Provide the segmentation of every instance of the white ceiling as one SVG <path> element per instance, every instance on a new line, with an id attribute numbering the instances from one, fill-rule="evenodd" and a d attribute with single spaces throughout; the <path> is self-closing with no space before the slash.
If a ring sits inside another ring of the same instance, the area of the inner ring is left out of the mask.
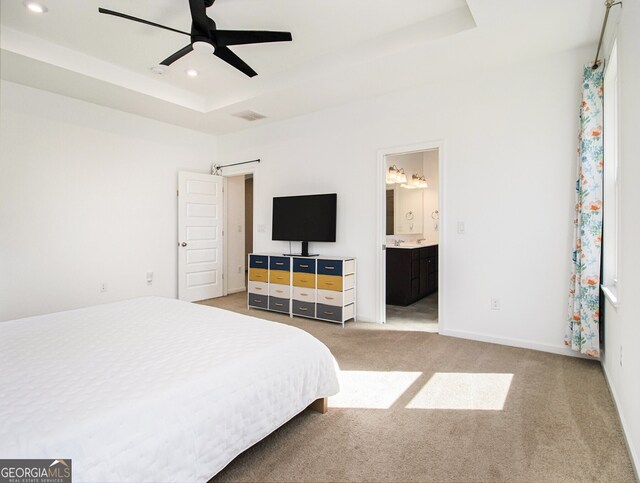
<path id="1" fill-rule="evenodd" d="M 242 129 L 414 85 L 516 61 L 524 61 L 596 42 L 604 12 L 603 0 L 298 0 L 217 0 L 207 13 L 223 29 L 283 30 L 292 32 L 293 42 L 231 47 L 260 75 L 251 79 L 213 56 L 194 52 L 174 63 L 163 77 L 151 73 L 150 68 L 190 42 L 186 36 L 99 13 L 99 6 L 146 19 L 181 30 L 190 31 L 188 0 L 43 0 L 50 10 L 45 15 L 34 15 L 23 7 L 22 0 L 1 0 L 0 5 L 1 78 L 198 130 L 218 134 Z M 266 115 L 267 119 L 250 123 L 231 115 L 247 109 Z M 188 68 L 196 68 L 201 74 L 193 79 L 184 74 Z"/>

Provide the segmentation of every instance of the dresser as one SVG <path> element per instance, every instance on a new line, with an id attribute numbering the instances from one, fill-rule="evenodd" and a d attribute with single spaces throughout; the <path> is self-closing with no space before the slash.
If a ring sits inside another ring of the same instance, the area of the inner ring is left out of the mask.
<path id="1" fill-rule="evenodd" d="M 352 257 L 308 257 L 255 253 L 248 256 L 249 275 L 248 286 L 248 308 L 256 308 L 284 313 L 294 316 L 300 316 L 342 324 L 351 319 L 355 319 L 356 293 L 356 259 Z"/>

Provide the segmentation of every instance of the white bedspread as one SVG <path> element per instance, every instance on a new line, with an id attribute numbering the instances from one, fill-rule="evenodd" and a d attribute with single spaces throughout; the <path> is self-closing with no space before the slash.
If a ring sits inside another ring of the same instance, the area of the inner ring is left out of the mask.
<path id="1" fill-rule="evenodd" d="M 295 328 L 218 309 L 157 297 L 149 297 L 0 323 L 0 458 L 72 458 L 74 481 L 115 482 L 204 482 L 218 472 L 236 456 L 280 426 L 317 399 L 338 393 L 335 361 L 327 347 L 306 332 Z"/>

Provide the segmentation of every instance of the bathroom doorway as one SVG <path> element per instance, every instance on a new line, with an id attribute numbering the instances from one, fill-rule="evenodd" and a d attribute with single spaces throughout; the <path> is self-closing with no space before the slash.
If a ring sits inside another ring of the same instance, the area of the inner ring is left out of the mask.
<path id="1" fill-rule="evenodd" d="M 390 329 L 439 332 L 439 297 L 440 219 L 441 212 L 440 199 L 440 185 L 441 147 L 437 144 L 421 149 L 385 153 L 383 157 L 384 195 L 384 256 L 382 261 L 384 277 L 384 321 Z"/>

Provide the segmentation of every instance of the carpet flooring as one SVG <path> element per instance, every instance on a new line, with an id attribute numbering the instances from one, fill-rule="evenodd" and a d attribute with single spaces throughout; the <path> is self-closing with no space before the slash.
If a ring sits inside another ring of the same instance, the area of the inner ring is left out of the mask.
<path id="1" fill-rule="evenodd" d="M 341 368 L 341 393 L 330 400 L 329 412 L 324 415 L 306 410 L 234 460 L 211 481 L 265 481 L 512 482 L 634 482 L 634 475 L 618 418 L 601 367 L 597 362 L 540 352 L 454 338 L 423 332 L 380 330 L 377 324 L 350 322 L 344 329 L 337 325 L 246 308 L 246 294 L 240 293 L 202 303 L 298 327 L 311 333 L 330 348 Z"/>

